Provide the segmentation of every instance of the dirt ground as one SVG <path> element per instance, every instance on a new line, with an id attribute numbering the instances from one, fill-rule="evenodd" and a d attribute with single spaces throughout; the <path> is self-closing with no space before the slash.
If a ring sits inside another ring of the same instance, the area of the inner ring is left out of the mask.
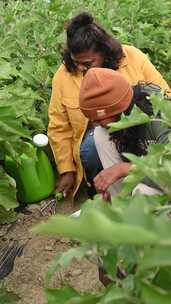
<path id="1" fill-rule="evenodd" d="M 13 270 L 5 279 L 5 284 L 9 290 L 14 292 L 21 297 L 18 304 L 46 304 L 47 302 L 43 290 L 45 274 L 47 271 L 48 267 L 54 256 L 61 252 L 65 251 L 73 246 L 73 242 L 66 238 L 45 236 L 36 236 L 32 234 L 31 229 L 34 225 L 48 219 L 49 211 L 42 213 L 39 204 L 29 205 L 29 214 L 20 213 L 18 221 L 8 227 L 4 233 L 0 229 L 1 237 L 0 245 L 4 245 L 16 240 L 21 244 L 25 244 L 23 252 L 21 256 L 16 258 Z M 102 288 L 102 286 L 98 279 L 98 275 L 97 266 L 86 259 L 80 262 L 74 261 L 68 269 L 63 269 L 58 273 L 55 276 L 52 282 L 53 287 L 60 287 L 61 278 L 66 280 L 69 284 L 78 290 L 83 291 L 97 291 Z M 57 204 L 57 213 L 65 213 L 69 214 L 79 209 L 78 200 L 80 205 L 80 203 L 85 200 L 85 196 L 83 195 L 78 198 L 74 208 L 72 206 L 70 200 L 66 200 L 63 202 Z"/>

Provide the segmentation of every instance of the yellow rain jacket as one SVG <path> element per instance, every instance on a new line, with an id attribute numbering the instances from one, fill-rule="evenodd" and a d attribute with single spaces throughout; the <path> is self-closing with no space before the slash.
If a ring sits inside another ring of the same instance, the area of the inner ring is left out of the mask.
<path id="1" fill-rule="evenodd" d="M 62 64 L 54 76 L 52 84 L 52 93 L 49 108 L 49 119 L 48 134 L 49 140 L 54 156 L 58 171 L 60 174 L 71 171 L 76 171 L 76 183 L 74 193 L 75 194 L 78 189 L 83 177 L 83 168 L 80 159 L 80 145 L 81 143 L 88 124 L 88 120 L 82 113 L 79 108 L 79 93 L 81 82 L 83 78 L 82 73 L 73 74 L 68 72 L 64 65 Z M 146 55 L 133 46 L 123 45 L 123 49 L 125 56 L 121 61 L 119 68 L 120 73 L 124 75 L 131 85 L 136 85 L 139 81 L 143 81 L 157 84 L 163 89 L 169 89 L 169 88 L 166 82 L 148 59 Z"/>

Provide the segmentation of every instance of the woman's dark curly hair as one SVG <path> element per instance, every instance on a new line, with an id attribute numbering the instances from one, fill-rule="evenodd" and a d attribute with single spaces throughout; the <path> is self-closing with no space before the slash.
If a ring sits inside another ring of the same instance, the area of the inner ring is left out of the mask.
<path id="1" fill-rule="evenodd" d="M 71 54 L 75 55 L 90 50 L 94 51 L 101 54 L 104 58 L 103 67 L 112 69 L 116 70 L 118 69 L 120 60 L 124 57 L 124 55 L 121 44 L 115 39 L 110 36 L 104 29 L 94 22 L 93 18 L 89 13 L 83 12 L 71 19 L 71 20 L 67 27 L 67 44 L 66 48 L 63 53 L 63 61 L 66 67 L 69 72 L 76 72 L 77 68 L 72 59 Z"/>

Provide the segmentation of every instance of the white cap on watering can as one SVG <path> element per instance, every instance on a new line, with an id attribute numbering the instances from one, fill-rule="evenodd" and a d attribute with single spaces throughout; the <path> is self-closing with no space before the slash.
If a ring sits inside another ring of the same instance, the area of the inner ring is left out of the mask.
<path id="1" fill-rule="evenodd" d="M 36 145 L 35 146 L 39 147 L 43 147 L 47 145 L 48 143 L 48 139 L 47 135 L 43 134 L 38 134 L 34 136 L 32 140 L 34 141 L 32 142 Z"/>

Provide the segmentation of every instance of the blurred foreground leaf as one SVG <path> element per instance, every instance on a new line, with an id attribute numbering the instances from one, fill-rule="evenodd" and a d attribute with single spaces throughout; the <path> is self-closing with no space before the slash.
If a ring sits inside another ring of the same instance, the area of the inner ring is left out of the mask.
<path id="1" fill-rule="evenodd" d="M 20 299 L 20 297 L 12 292 L 7 291 L 5 288 L 0 288 L 0 303 L 3 304 L 17 304 Z"/>

